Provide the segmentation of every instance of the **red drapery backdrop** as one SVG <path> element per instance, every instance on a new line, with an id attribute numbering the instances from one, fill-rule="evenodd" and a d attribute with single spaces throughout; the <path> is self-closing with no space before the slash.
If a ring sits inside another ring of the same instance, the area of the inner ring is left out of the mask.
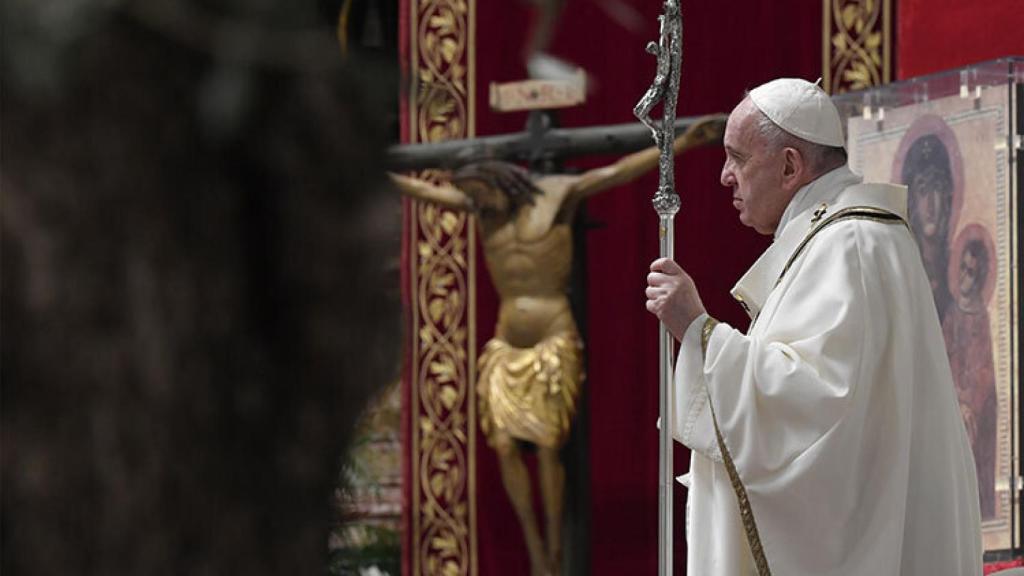
<path id="1" fill-rule="evenodd" d="M 896 69 L 899 80 L 1005 56 L 1024 55 L 1024 4 L 1019 0 L 987 0 L 983 2 L 965 2 L 961 0 L 898 0 L 896 19 Z"/>
<path id="2" fill-rule="evenodd" d="M 645 312 L 643 290 L 649 262 L 658 255 L 656 220 L 650 201 L 658 179 L 655 173 L 636 183 L 607 192 L 588 203 L 589 219 L 604 225 L 588 233 L 586 258 L 588 313 L 588 381 L 590 485 L 590 568 L 593 575 L 655 574 L 657 565 L 657 323 Z M 822 3 L 793 0 L 757 0 L 741 6 L 734 3 L 684 2 L 684 58 L 678 115 L 728 112 L 742 97 L 744 91 L 777 76 L 798 76 L 815 80 L 821 71 Z M 585 105 L 560 113 L 562 125 L 569 127 L 634 121 L 631 110 L 653 78 L 655 59 L 644 51 L 645 43 L 657 37 L 660 2 L 569 0 L 556 31 L 552 53 L 585 67 L 595 86 Z M 686 154 L 677 165 L 677 187 L 684 204 L 677 220 L 678 260 L 696 279 L 706 306 L 717 317 L 745 328 L 745 316 L 727 292 L 768 242 L 738 223 L 728 192 L 718 184 L 723 152 L 709 149 Z M 521 53 L 532 16 L 529 2 L 477 2 L 477 136 L 523 130 L 525 113 L 499 114 L 486 108 L 488 83 L 525 79 Z M 478 445 L 479 574 L 518 576 L 529 572 L 520 530 L 503 490 L 495 457 L 480 438 Z M 478 341 L 481 345 L 493 334 L 497 298 L 485 274 L 478 275 Z M 685 489 L 675 490 L 677 575 L 685 572 L 683 522 Z M 640 16 L 635 31 L 610 16 L 615 6 L 627 6 Z M 569 161 L 569 166 L 585 168 L 609 162 L 611 157 Z M 676 471 L 683 474 L 688 466 L 688 453 L 680 447 L 676 453 Z"/>

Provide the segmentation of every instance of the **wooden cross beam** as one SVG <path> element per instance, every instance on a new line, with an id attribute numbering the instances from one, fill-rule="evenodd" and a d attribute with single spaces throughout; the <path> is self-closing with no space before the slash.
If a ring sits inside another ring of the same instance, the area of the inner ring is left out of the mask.
<path id="1" fill-rule="evenodd" d="M 578 128 L 554 128 L 541 131 L 530 130 L 517 133 L 431 143 L 398 145 L 390 147 L 387 154 L 387 166 L 389 170 L 400 172 L 431 168 L 454 169 L 466 164 L 486 160 L 531 161 L 538 159 L 563 159 L 588 155 L 621 154 L 640 150 L 651 146 L 651 133 L 647 127 L 637 122 Z M 693 116 L 676 119 L 675 134 L 680 134 L 702 117 Z"/>

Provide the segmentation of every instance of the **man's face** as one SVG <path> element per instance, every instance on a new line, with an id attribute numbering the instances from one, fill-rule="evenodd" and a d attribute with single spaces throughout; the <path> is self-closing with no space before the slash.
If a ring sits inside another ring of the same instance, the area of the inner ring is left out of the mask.
<path id="1" fill-rule="evenodd" d="M 466 192 L 472 197 L 477 210 L 482 217 L 487 218 L 498 218 L 507 216 L 511 207 L 507 196 L 501 191 L 492 187 L 477 183 L 470 186 L 471 190 Z"/>
<path id="2" fill-rule="evenodd" d="M 783 149 L 772 150 L 756 126 L 760 112 L 747 97 L 731 113 L 727 123 L 724 138 L 726 160 L 721 173 L 721 183 L 732 190 L 733 204 L 739 212 L 740 221 L 745 225 L 754 228 L 758 233 L 768 235 L 774 233 L 795 190 L 788 190 L 783 187 L 784 164 L 785 160 Z"/>
<path id="3" fill-rule="evenodd" d="M 451 183 L 455 185 L 471 199 L 475 210 L 484 219 L 505 218 L 512 207 L 507 196 L 500 190 L 478 178 L 453 178 Z"/>

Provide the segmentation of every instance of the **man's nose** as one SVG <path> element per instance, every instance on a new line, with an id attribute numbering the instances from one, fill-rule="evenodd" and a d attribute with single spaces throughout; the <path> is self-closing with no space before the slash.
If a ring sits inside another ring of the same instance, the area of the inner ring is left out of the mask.
<path id="1" fill-rule="evenodd" d="M 720 177 L 720 182 L 723 186 L 728 187 L 733 187 L 735 183 L 735 178 L 732 172 L 727 165 L 723 165 L 722 171 Z"/>

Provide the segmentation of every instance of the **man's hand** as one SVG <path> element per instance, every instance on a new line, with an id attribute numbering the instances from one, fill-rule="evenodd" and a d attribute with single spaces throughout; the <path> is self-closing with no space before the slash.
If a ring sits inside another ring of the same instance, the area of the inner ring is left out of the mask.
<path id="1" fill-rule="evenodd" d="M 651 271 L 647 277 L 648 286 L 645 292 L 647 297 L 646 307 L 648 311 L 654 314 L 664 323 L 675 338 L 681 341 L 688 326 L 699 316 L 706 312 L 692 278 L 671 259 L 662 258 L 653 262 L 650 267 Z"/>

